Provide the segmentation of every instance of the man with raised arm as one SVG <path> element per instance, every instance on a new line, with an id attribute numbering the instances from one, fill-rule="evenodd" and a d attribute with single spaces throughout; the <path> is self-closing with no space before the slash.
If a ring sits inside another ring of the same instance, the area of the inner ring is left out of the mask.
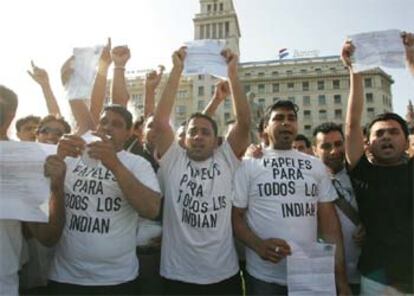
<path id="1" fill-rule="evenodd" d="M 49 223 L 23 222 L 30 230 L 33 236 L 43 244 L 47 246 L 53 245 L 59 240 L 64 223 L 64 210 L 63 181 L 65 177 L 65 163 L 56 156 L 49 156 L 46 160 L 44 168 L 45 176 L 49 177 L 51 181 L 51 193 L 49 201 Z M 20 268 L 21 256 L 23 239 L 22 232 L 22 222 L 15 220 L 10 220 L 0 219 L 0 295 L 18 295 L 19 286 L 18 277 L 18 272 Z M 0 85 L 0 141 L 8 141 L 7 131 L 15 115 L 18 103 L 17 95 L 7 87 Z"/>
<path id="2" fill-rule="evenodd" d="M 298 127 L 297 118 L 298 107 L 290 101 L 281 100 L 269 107 L 266 111 L 264 119 L 264 132 L 268 135 L 269 147 L 264 150 L 262 159 L 245 159 L 235 175 L 235 198 L 233 204 L 233 226 L 236 237 L 246 245 L 246 286 L 248 295 L 287 295 L 287 275 L 286 256 L 291 255 L 292 249 L 288 242 L 293 242 L 297 245 L 306 246 L 317 241 L 318 235 L 326 242 L 336 244 L 335 273 L 336 286 L 340 294 L 345 295 L 350 294 L 344 267 L 343 256 L 342 235 L 333 200 L 337 197 L 329 177 L 326 168 L 320 160 L 292 149 L 292 143 L 296 136 Z"/>
<path id="3" fill-rule="evenodd" d="M 186 122 L 185 149 L 180 146 L 175 139 L 173 130 L 169 123 L 184 62 L 186 51 L 184 47 L 173 53 L 173 67 L 163 93 L 155 111 L 154 124 L 156 135 L 156 150 L 160 159 L 159 177 L 165 198 L 164 205 L 161 265 L 160 273 L 165 278 L 166 294 L 241 294 L 241 285 L 238 262 L 233 239 L 231 225 L 232 181 L 234 172 L 240 163 L 237 158 L 246 148 L 249 142 L 250 111 L 237 74 L 238 56 L 227 49 L 223 54 L 228 66 L 228 74 L 236 123 L 223 144 L 218 148 L 217 124 L 208 116 L 196 112 Z"/>
<path id="4" fill-rule="evenodd" d="M 138 215 L 147 218 L 153 218 L 157 216 L 160 204 L 160 198 L 157 179 L 149 163 L 142 158 L 123 151 L 123 147 L 130 134 L 132 116 L 123 106 L 117 105 L 105 106 L 99 122 L 97 134 L 102 139 L 86 145 L 81 137 L 66 135 L 58 144 L 58 156 L 65 159 L 67 168 L 64 186 L 66 221 L 61 238 L 57 245 L 49 276 L 50 281 L 49 285 L 51 294 L 136 294 L 134 279 L 138 276 L 139 266 L 135 251 Z M 97 159 L 100 163 L 93 163 L 81 153 L 86 149 L 90 159 Z"/>
<path id="5" fill-rule="evenodd" d="M 413 158 L 408 160 L 405 156 L 405 151 L 408 146 L 408 130 L 406 122 L 398 115 L 394 113 L 386 113 L 378 115 L 368 124 L 367 139 L 367 151 L 364 151 L 364 138 L 361 126 L 364 99 L 363 90 L 363 81 L 361 73 L 354 73 L 350 57 L 356 49 L 349 40 L 343 45 L 341 57 L 350 74 L 350 91 L 347 110 L 345 129 L 345 152 L 348 169 L 353 183 L 362 222 L 366 228 L 366 237 L 359 263 L 359 269 L 362 275 L 361 282 L 361 295 L 401 295 L 405 293 L 413 293 L 413 189 Z M 411 44 L 406 39 L 404 44 Z"/>

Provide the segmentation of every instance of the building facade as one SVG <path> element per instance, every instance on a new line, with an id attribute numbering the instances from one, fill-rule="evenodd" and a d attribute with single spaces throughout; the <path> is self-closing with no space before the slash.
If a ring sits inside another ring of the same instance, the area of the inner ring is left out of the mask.
<path id="1" fill-rule="evenodd" d="M 311 136 L 313 128 L 323 122 L 333 121 L 339 124 L 344 123 L 349 90 L 349 77 L 347 69 L 342 65 L 339 56 L 328 56 L 293 59 L 278 59 L 266 61 L 241 63 L 239 67 L 239 75 L 245 91 L 254 97 L 254 102 L 264 108 L 281 99 L 290 100 L 299 106 L 298 120 L 300 133 Z M 232 0 L 200 0 L 200 11 L 193 20 L 194 24 L 194 39 L 225 39 L 228 47 L 239 54 L 240 28 Z M 212 96 L 217 79 L 208 75 L 200 75 L 191 77 L 182 77 L 175 107 L 175 116 L 174 123 L 176 127 L 192 113 L 203 110 Z M 393 82 L 392 78 L 382 70 L 378 68 L 363 73 L 365 109 L 363 114 L 364 124 L 376 115 L 393 109 L 392 102 L 391 86 Z M 139 115 L 143 108 L 143 86 L 145 70 L 137 73 L 128 72 L 128 86 L 131 97 L 131 106 Z M 225 131 L 226 122 L 233 119 L 231 102 L 229 97 L 217 111 L 215 118 L 221 131 Z M 165 76 L 159 88 L 156 100 L 158 100 L 166 78 Z"/>

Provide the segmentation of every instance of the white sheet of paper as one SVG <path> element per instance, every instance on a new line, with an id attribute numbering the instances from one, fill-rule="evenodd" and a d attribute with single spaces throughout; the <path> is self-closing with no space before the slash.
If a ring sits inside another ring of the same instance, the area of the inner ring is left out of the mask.
<path id="1" fill-rule="evenodd" d="M 49 211 L 50 180 L 44 176 L 44 163 L 47 156 L 52 154 L 56 154 L 57 146 L 53 145 L 30 142 L 0 141 L 0 219 L 8 219 L 26 221 L 48 222 Z"/>
<path id="2" fill-rule="evenodd" d="M 93 167 L 93 168 L 97 167 L 100 163 L 100 161 L 96 159 L 91 158 L 88 153 L 89 149 L 90 148 L 86 148 L 83 152 L 81 159 L 83 163 L 89 167 Z M 86 133 L 82 135 L 82 137 L 85 141 L 88 144 L 95 141 L 101 141 L 101 138 L 100 138 L 96 136 L 92 135 L 91 131 L 87 131 Z"/>
<path id="3" fill-rule="evenodd" d="M 184 75 L 201 75 L 209 74 L 217 77 L 222 79 L 226 79 L 228 77 L 227 72 L 227 65 L 225 60 L 221 53 L 225 46 L 225 40 L 196 40 L 194 41 L 190 41 L 185 43 L 187 54 L 184 63 Z"/>
<path id="4" fill-rule="evenodd" d="M 349 36 L 356 49 L 353 56 L 353 67 L 355 72 L 358 72 L 367 70 L 382 66 L 390 68 L 405 68 L 404 48 L 401 36 L 401 32 L 398 30 L 387 30 L 383 31 L 370 32 L 352 35 Z"/>
<path id="5" fill-rule="evenodd" d="M 330 244 L 316 243 L 316 242 L 306 246 L 300 246 L 294 243 L 289 242 L 292 251 L 292 255 L 287 257 L 287 278 L 289 295 L 300 296 L 307 296 L 312 295 L 316 296 L 323 295 L 336 295 L 335 276 L 334 270 L 335 258 L 335 245 Z"/>
<path id="6" fill-rule="evenodd" d="M 75 56 L 74 63 L 74 70 L 69 81 L 65 87 L 66 93 L 66 97 L 68 100 L 79 99 L 90 99 L 94 81 L 96 75 L 98 63 L 104 46 L 94 46 L 96 47 L 74 48 L 73 51 L 73 55 Z"/>

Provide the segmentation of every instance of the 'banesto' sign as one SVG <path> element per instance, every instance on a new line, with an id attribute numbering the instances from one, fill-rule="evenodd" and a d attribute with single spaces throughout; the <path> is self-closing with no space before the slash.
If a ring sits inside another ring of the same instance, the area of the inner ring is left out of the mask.
<path id="1" fill-rule="evenodd" d="M 318 57 L 319 55 L 319 50 L 308 50 L 304 51 L 298 50 L 294 50 L 293 57 L 293 58 L 297 58 L 314 57 Z"/>

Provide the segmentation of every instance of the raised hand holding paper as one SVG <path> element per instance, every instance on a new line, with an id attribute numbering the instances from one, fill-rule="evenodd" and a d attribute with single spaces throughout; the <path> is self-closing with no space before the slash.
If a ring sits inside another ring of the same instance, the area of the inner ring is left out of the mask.
<path id="1" fill-rule="evenodd" d="M 226 62 L 224 58 L 221 54 L 225 46 L 225 40 L 196 40 L 194 41 L 190 41 L 185 43 L 187 54 L 184 63 L 184 75 L 190 75 L 209 74 L 217 77 L 222 79 L 226 79 L 228 77 L 227 72 L 227 67 Z"/>

